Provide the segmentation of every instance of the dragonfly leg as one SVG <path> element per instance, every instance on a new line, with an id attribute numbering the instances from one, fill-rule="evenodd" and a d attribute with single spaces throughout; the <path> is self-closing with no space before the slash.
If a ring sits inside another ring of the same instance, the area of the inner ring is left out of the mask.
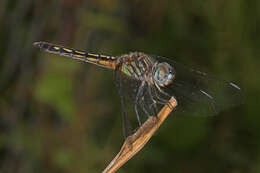
<path id="1" fill-rule="evenodd" d="M 155 83 L 155 85 L 158 90 L 159 91 L 166 96 L 170 98 L 171 96 L 167 93 L 163 91 L 160 87 L 161 86 L 157 86 L 159 85 Z"/>
<path id="2" fill-rule="evenodd" d="M 151 110 L 151 107 L 153 107 L 153 111 L 154 117 L 156 115 L 158 111 L 157 106 L 156 107 L 157 102 L 153 97 L 152 93 L 151 88 L 152 87 L 148 86 L 148 90 L 150 98 L 153 103 L 149 106 Z"/>
<path id="3" fill-rule="evenodd" d="M 148 118 L 150 115 L 148 111 L 147 112 L 146 106 L 144 102 L 144 97 L 142 97 L 139 101 L 140 106 L 141 105 L 143 111 L 146 115 Z"/>
<path id="4" fill-rule="evenodd" d="M 165 104 L 169 101 L 165 99 L 160 96 L 157 91 L 156 88 L 152 87 L 153 90 L 157 99 L 159 100 L 159 103 L 164 105 Z"/>
<path id="5" fill-rule="evenodd" d="M 167 105 L 170 109 L 174 109 L 173 108 L 171 104 L 170 105 L 168 101 L 160 97 L 156 90 L 157 89 L 153 89 L 156 91 L 154 91 L 155 95 L 157 98 L 158 99 L 163 102 L 160 102 L 164 105 L 167 104 Z M 162 90 L 157 84 L 155 84 L 159 92 L 170 98 L 171 96 L 167 93 Z"/>

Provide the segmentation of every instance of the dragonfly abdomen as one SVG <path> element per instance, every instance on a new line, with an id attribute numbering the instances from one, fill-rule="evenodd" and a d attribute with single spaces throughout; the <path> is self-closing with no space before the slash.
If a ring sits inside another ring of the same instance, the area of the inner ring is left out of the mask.
<path id="1" fill-rule="evenodd" d="M 99 54 L 88 53 L 84 51 L 68 48 L 58 45 L 51 44 L 46 42 L 35 42 L 34 45 L 38 47 L 42 50 L 47 52 L 57 54 L 63 56 L 65 56 L 82 61 L 94 64 L 111 69 L 115 69 L 117 61 L 116 57 Z"/>

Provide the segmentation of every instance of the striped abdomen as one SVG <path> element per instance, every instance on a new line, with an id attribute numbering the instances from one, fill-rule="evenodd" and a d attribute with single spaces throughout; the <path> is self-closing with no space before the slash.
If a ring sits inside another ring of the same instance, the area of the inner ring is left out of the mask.
<path id="1" fill-rule="evenodd" d="M 41 49 L 41 50 L 56 54 L 63 56 L 71 57 L 71 58 L 86 62 L 94 64 L 111 69 L 115 69 L 116 67 L 117 61 L 116 57 L 98 54 L 94 54 L 74 49 L 68 48 L 58 45 L 51 44 L 46 42 L 36 42 L 33 44 Z"/>

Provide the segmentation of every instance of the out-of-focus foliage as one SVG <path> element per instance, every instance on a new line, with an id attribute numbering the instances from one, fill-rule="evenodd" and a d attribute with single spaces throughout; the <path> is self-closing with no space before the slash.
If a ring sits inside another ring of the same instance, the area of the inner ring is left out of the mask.
<path id="1" fill-rule="evenodd" d="M 100 52 L 113 55 L 118 55 L 132 51 L 141 51 L 168 57 L 187 65 L 216 75 L 222 78 L 235 81 L 244 89 L 245 104 L 222 112 L 218 116 L 206 118 L 182 117 L 171 115 L 144 149 L 119 170 L 119 172 L 235 172 L 260 172 L 260 118 L 259 114 L 260 92 L 260 53 L 259 49 L 260 41 L 260 0 L 198 1 L 178 1 L 136 0 L 129 1 L 109 0 L 84 1 L 62 0 L 55 1 L 43 0 L 0 0 L 0 143 L 0 172 L 7 173 L 20 172 L 18 173 L 46 172 L 57 173 L 62 172 L 66 173 L 101 172 L 119 150 L 123 140 L 121 125 L 121 110 L 120 101 L 113 80 L 113 73 L 108 70 L 41 52 L 32 46 L 33 42 L 39 40 L 62 44 L 91 52 Z"/>

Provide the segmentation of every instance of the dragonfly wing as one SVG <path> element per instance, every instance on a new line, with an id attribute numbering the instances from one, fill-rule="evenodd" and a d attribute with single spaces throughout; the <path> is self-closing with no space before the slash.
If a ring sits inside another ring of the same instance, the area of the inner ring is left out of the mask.
<path id="1" fill-rule="evenodd" d="M 243 101 L 241 89 L 234 83 L 219 79 L 217 77 L 192 69 L 190 69 L 176 62 L 166 58 L 155 56 L 153 56 L 157 61 L 162 62 L 166 62 L 170 64 L 174 69 L 176 74 L 175 78 L 172 83 L 162 89 L 169 94 L 173 96 L 177 99 L 178 103 L 177 110 L 180 110 L 192 115 L 207 116 L 213 115 L 217 115 L 221 111 L 225 109 L 242 103 Z"/>
<path id="2" fill-rule="evenodd" d="M 117 70 L 115 72 L 115 81 L 118 88 L 121 100 L 122 108 L 123 132 L 125 137 L 127 137 L 132 134 L 139 128 L 141 124 L 145 122 L 150 115 L 155 115 L 158 113 L 154 111 L 152 104 L 152 101 L 148 91 L 148 85 L 142 81 L 136 79 Z"/>
<path id="3" fill-rule="evenodd" d="M 118 89 L 119 94 L 121 102 L 122 112 L 122 124 L 123 134 L 125 138 L 131 135 L 133 131 L 132 128 L 129 117 L 128 117 L 129 112 L 126 110 L 128 110 L 127 103 L 128 102 L 125 93 L 124 82 L 125 82 L 123 78 L 122 73 L 120 73 L 117 69 L 115 72 L 115 82 Z"/>

